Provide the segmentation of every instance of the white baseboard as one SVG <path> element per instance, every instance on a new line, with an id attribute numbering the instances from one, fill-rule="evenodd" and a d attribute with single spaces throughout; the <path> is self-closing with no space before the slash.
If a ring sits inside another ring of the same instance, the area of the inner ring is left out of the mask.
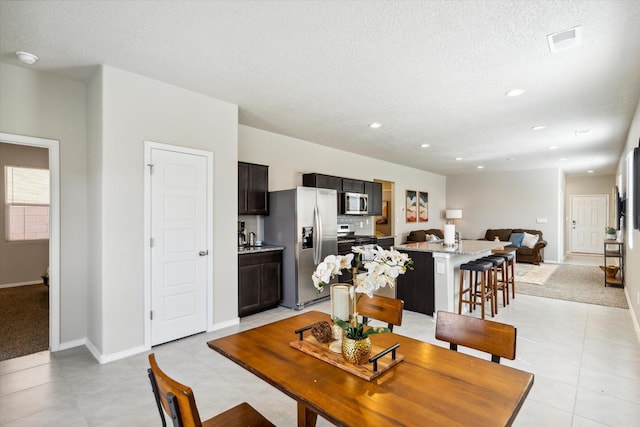
<path id="1" fill-rule="evenodd" d="M 628 292 L 628 289 L 625 285 L 624 291 L 627 301 L 628 307 L 629 305 L 629 310 L 632 320 L 633 325 L 639 342 L 640 342 L 640 325 L 638 317 L 636 315 L 635 310 L 634 312 L 632 301 Z"/>
<path id="2" fill-rule="evenodd" d="M 16 283 L 4 284 L 0 285 L 0 289 L 5 288 L 15 287 L 31 285 L 37 284 L 41 284 L 44 282 L 41 280 L 37 280 L 35 281 L 20 282 Z"/>
<path id="3" fill-rule="evenodd" d="M 132 348 L 119 352 L 105 355 L 100 353 L 96 346 L 89 340 L 87 340 L 86 346 L 92 354 L 97 361 L 101 364 L 105 364 L 111 362 L 129 357 L 149 350 L 145 345 Z"/>
<path id="4" fill-rule="evenodd" d="M 210 332 L 226 328 L 232 326 L 238 325 L 240 322 L 239 316 L 234 319 L 214 324 L 209 326 L 206 332 Z"/>
<path id="5" fill-rule="evenodd" d="M 78 339 L 61 343 L 56 351 L 60 351 L 72 348 L 81 346 L 86 345 L 88 339 L 84 338 L 79 338 L 81 339 Z"/>

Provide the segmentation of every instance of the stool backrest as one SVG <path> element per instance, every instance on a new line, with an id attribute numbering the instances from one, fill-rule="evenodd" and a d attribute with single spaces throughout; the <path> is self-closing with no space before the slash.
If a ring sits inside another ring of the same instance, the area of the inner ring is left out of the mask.
<path id="1" fill-rule="evenodd" d="M 449 342 L 451 350 L 457 350 L 457 344 L 491 354 L 493 362 L 500 363 L 500 356 L 514 361 L 516 354 L 516 345 L 517 329 L 511 325 L 443 311 L 438 311 L 435 336 L 437 339 Z"/>
<path id="2" fill-rule="evenodd" d="M 363 317 L 363 322 L 366 323 L 369 317 L 384 322 L 388 323 L 388 328 L 392 331 L 394 325 L 401 326 L 403 313 L 404 301 L 402 300 L 378 295 L 374 295 L 370 299 L 367 295 L 363 295 L 358 299 L 356 311 Z"/>

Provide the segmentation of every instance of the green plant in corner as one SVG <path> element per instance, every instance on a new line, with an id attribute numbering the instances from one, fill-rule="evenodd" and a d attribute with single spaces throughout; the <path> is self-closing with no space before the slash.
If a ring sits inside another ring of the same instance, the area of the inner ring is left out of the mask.
<path id="1" fill-rule="evenodd" d="M 616 229 L 614 227 L 608 226 L 606 227 L 605 228 L 605 232 L 607 235 L 614 236 L 616 235 Z"/>

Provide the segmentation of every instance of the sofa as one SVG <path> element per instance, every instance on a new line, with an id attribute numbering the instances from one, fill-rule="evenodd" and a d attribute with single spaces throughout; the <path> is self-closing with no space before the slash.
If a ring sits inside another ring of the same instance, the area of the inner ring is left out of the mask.
<path id="1" fill-rule="evenodd" d="M 440 240 L 444 239 L 444 236 L 442 230 L 436 229 L 428 229 L 426 230 L 415 230 L 410 232 L 406 239 L 406 243 L 423 242 L 427 240 L 427 235 L 431 236 L 435 236 Z"/>
<path id="2" fill-rule="evenodd" d="M 500 241 L 506 242 L 510 241 L 517 247 L 516 252 L 516 262 L 531 263 L 537 265 L 544 261 L 544 254 L 543 250 L 547 243 L 543 238 L 542 232 L 538 230 L 522 229 L 487 229 L 485 235 L 484 240 L 494 241 L 497 236 Z M 537 239 L 529 237 L 518 245 L 516 236 L 525 233 L 539 237 Z"/>

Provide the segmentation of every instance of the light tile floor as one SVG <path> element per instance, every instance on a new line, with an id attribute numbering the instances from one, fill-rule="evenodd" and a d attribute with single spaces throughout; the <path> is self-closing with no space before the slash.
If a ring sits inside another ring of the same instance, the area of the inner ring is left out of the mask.
<path id="1" fill-rule="evenodd" d="M 633 327 L 629 310 L 522 295 L 518 295 L 506 308 L 501 308 L 495 320 L 513 324 L 518 328 L 517 360 L 501 362 L 535 374 L 535 383 L 515 422 L 515 426 L 570 426 L 579 427 L 640 425 L 640 343 Z M 84 347 L 53 353 L 45 352 L 0 362 L 0 426 L 159 426 L 160 420 L 146 375 L 147 353 L 103 365 L 98 364 Z M 206 418 L 242 401 L 248 401 L 278 426 L 296 426 L 296 406 L 294 401 L 256 377 L 209 349 L 205 343 L 211 339 L 297 314 L 282 307 L 242 319 L 240 325 L 211 333 L 200 334 L 153 348 L 160 365 L 169 375 L 193 387 L 201 416 Z M 434 338 L 435 323 L 431 317 L 406 311 L 402 326 L 396 329 L 397 333 L 445 346 Z M 328 311 L 328 303 L 323 302 L 307 309 Z M 331 425 L 319 417 L 318 426 Z M 487 356 L 462 349 L 481 358 Z"/>

